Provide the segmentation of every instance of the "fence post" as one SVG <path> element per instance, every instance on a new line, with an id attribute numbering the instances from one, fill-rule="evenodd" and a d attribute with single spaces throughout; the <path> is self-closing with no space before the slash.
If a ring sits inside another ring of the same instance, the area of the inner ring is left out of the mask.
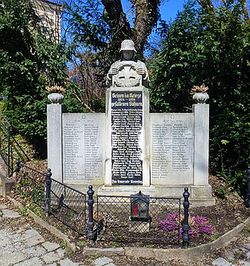
<path id="1" fill-rule="evenodd" d="M 7 173 L 8 177 L 10 177 L 11 171 L 11 130 L 9 126 L 7 129 Z"/>
<path id="2" fill-rule="evenodd" d="M 248 207 L 249 209 L 250 205 L 250 167 L 249 165 L 247 171 L 246 169 L 247 181 L 247 187 L 246 202 L 246 207 Z"/>
<path id="3" fill-rule="evenodd" d="M 45 212 L 46 216 L 49 216 L 50 212 L 51 195 L 51 175 L 52 177 L 51 169 L 48 169 L 48 171 L 46 175 L 45 184 L 46 185 L 45 189 L 46 193 L 45 198 Z"/>
<path id="4" fill-rule="evenodd" d="M 88 215 L 87 232 L 88 238 L 92 243 L 94 240 L 94 233 L 93 229 L 94 227 L 93 210 L 94 201 L 93 197 L 94 193 L 93 188 L 90 184 L 88 191 L 87 190 L 88 198 L 88 202 L 87 200 L 88 206 Z"/>
<path id="5" fill-rule="evenodd" d="M 183 248 L 187 248 L 189 245 L 189 231 L 190 227 L 188 222 L 189 214 L 189 204 L 190 206 L 189 199 L 190 193 L 188 191 L 188 187 L 184 188 L 184 192 L 183 194 L 184 200 L 183 204 L 184 210 L 184 217 L 182 225 L 182 236 L 183 242 L 182 244 Z"/>
<path id="6" fill-rule="evenodd" d="M 21 168 L 21 163 L 18 159 L 16 162 L 16 166 L 15 171 L 17 173 L 19 173 Z"/>
<path id="7" fill-rule="evenodd" d="M 21 163 L 18 159 L 16 162 L 15 173 L 15 178 L 17 183 L 18 177 L 18 173 L 20 172 L 21 168 Z"/>

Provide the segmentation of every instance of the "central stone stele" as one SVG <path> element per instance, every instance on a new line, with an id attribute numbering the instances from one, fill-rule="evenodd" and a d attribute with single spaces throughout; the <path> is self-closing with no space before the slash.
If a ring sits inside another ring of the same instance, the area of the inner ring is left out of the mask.
<path id="1" fill-rule="evenodd" d="M 149 159 L 149 148 L 146 144 L 147 135 L 149 132 L 146 121 L 149 110 L 149 101 L 147 85 L 148 83 L 148 72 L 144 63 L 134 59 L 135 50 L 133 41 L 129 40 L 124 40 L 121 45 L 122 59 L 111 65 L 110 69 L 107 76 L 108 82 L 110 86 L 107 90 L 106 106 L 107 124 L 106 156 L 105 169 L 105 182 L 104 186 L 114 186 L 113 191 L 119 191 L 114 187 L 121 186 L 137 185 L 150 186 Z"/>

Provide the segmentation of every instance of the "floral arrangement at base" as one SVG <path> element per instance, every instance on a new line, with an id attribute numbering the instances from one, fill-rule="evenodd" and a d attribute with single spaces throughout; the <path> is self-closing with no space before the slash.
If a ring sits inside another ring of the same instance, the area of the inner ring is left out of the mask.
<path id="1" fill-rule="evenodd" d="M 189 224 L 190 228 L 189 233 L 190 238 L 195 238 L 201 235 L 211 235 L 213 232 L 213 227 L 209 222 L 208 218 L 207 218 L 203 216 L 191 216 L 193 217 L 189 217 Z M 166 215 L 164 220 L 160 220 L 159 223 L 159 228 L 164 231 L 171 232 L 171 231 L 180 230 L 180 236 L 182 233 L 182 228 L 180 228 L 180 219 L 182 222 L 183 218 L 183 216 L 179 217 L 179 213 L 170 213 Z"/>

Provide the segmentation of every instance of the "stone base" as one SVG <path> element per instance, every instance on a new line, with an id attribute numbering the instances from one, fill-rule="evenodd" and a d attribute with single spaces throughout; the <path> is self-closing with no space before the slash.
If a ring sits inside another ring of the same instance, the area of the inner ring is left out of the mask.
<path id="1" fill-rule="evenodd" d="M 103 186 L 98 189 L 97 192 L 98 195 L 124 196 L 130 196 L 131 194 L 135 194 L 140 191 L 144 194 L 149 195 L 152 197 L 160 197 L 179 198 L 183 199 L 184 187 L 188 187 L 190 194 L 190 207 L 203 206 L 212 206 L 215 204 L 215 200 L 212 196 L 212 190 L 210 185 L 202 186 L 182 185 L 174 186 L 151 186 L 147 187 L 143 186 Z"/>
<path id="2" fill-rule="evenodd" d="M 5 178 L 0 177 L 0 195 L 4 197 L 5 197 L 9 194 L 10 194 L 11 191 L 13 186 L 16 183 L 12 180 L 9 180 Z"/>
<path id="3" fill-rule="evenodd" d="M 98 189 L 97 194 L 100 195 L 120 196 L 130 196 L 131 194 L 135 194 L 139 192 L 140 191 L 144 194 L 146 195 L 155 196 L 156 191 L 154 186 L 148 186 L 150 187 L 142 186 L 128 186 L 125 185 L 121 186 L 103 186 Z"/>
<path id="4" fill-rule="evenodd" d="M 211 206 L 215 205 L 215 199 L 216 198 L 212 197 L 212 189 L 210 185 L 205 185 L 207 186 L 192 186 L 189 188 L 190 194 L 191 207 L 194 206 Z"/>

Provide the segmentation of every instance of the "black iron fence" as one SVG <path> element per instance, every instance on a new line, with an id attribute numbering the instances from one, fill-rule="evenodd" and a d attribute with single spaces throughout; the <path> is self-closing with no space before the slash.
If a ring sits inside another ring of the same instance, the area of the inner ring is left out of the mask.
<path id="1" fill-rule="evenodd" d="M 105 235 L 103 234 L 104 240 L 119 241 L 124 241 L 124 240 L 132 242 L 145 241 L 149 244 L 166 245 L 166 243 L 171 244 L 179 244 L 181 236 L 180 235 L 181 224 L 180 217 L 180 207 L 181 199 L 171 198 L 148 197 L 148 203 L 132 203 L 132 197 L 101 196 L 97 196 L 97 221 L 105 226 Z M 168 228 L 167 221 L 170 216 L 174 216 L 175 217 L 172 225 Z M 143 215 L 146 211 L 148 207 L 148 214 Z"/>
<path id="2" fill-rule="evenodd" d="M 29 159 L 27 155 L 19 144 L 14 137 L 12 133 L 13 130 L 10 124 L 3 114 L 0 113 L 0 155 L 4 162 L 7 167 L 7 177 L 9 177 L 14 173 L 16 160 L 19 160 L 25 163 L 25 162 L 29 161 Z"/>
<path id="3" fill-rule="evenodd" d="M 48 214 L 52 214 L 55 218 L 59 220 L 64 224 L 81 235 L 86 234 L 86 195 L 58 181 L 53 179 L 49 179 L 49 174 L 47 174 L 46 181 L 46 199 L 45 212 Z"/>
<path id="4" fill-rule="evenodd" d="M 182 243 L 183 247 L 188 247 L 189 243 L 189 226 L 188 222 L 189 210 L 189 193 L 186 187 L 183 194 L 184 200 L 180 198 L 151 197 L 140 192 L 136 194 L 128 196 L 109 196 L 97 195 L 94 200 L 94 192 L 91 185 L 86 194 L 80 192 L 52 178 L 52 174 L 50 170 L 46 173 L 40 172 L 18 162 L 16 167 L 17 175 L 17 182 L 15 188 L 16 192 L 22 196 L 28 198 L 41 207 L 48 216 L 51 215 L 76 232 L 81 235 L 86 235 L 89 240 L 93 242 L 97 240 L 102 241 L 124 242 L 136 245 L 140 242 L 145 246 L 164 247 L 171 245 L 178 245 Z M 184 211 L 182 210 L 181 205 L 182 200 L 183 202 Z"/>
<path id="5" fill-rule="evenodd" d="M 47 173 L 45 173 L 38 171 L 18 161 L 16 164 L 16 183 L 14 187 L 14 190 L 19 196 L 27 201 L 32 202 L 41 207 L 47 215 L 52 215 L 67 226 L 81 235 L 86 234 L 86 195 L 56 180 L 51 178 L 52 174 L 50 168 Z"/>
<path id="6" fill-rule="evenodd" d="M 42 208 L 44 208 L 44 183 L 46 174 L 42 172 L 32 168 L 24 164 L 19 161 L 17 161 L 15 170 L 16 174 L 16 182 L 13 189 L 19 196 L 27 201 L 32 202 L 33 202 Z"/>
<path id="7" fill-rule="evenodd" d="M 189 193 L 186 187 L 183 194 L 184 198 L 184 212 L 181 214 L 181 198 L 151 197 L 140 192 L 137 194 L 129 196 L 103 196 L 97 195 L 95 207 L 94 209 L 93 190 L 91 185 L 88 191 L 89 198 L 88 203 L 89 207 L 88 232 L 88 236 L 89 240 L 124 242 L 128 242 L 136 244 L 141 241 L 145 245 L 163 246 L 172 245 L 177 245 L 182 241 L 183 247 L 187 247 L 189 243 L 189 238 L 188 233 L 189 227 L 188 223 Z"/>

